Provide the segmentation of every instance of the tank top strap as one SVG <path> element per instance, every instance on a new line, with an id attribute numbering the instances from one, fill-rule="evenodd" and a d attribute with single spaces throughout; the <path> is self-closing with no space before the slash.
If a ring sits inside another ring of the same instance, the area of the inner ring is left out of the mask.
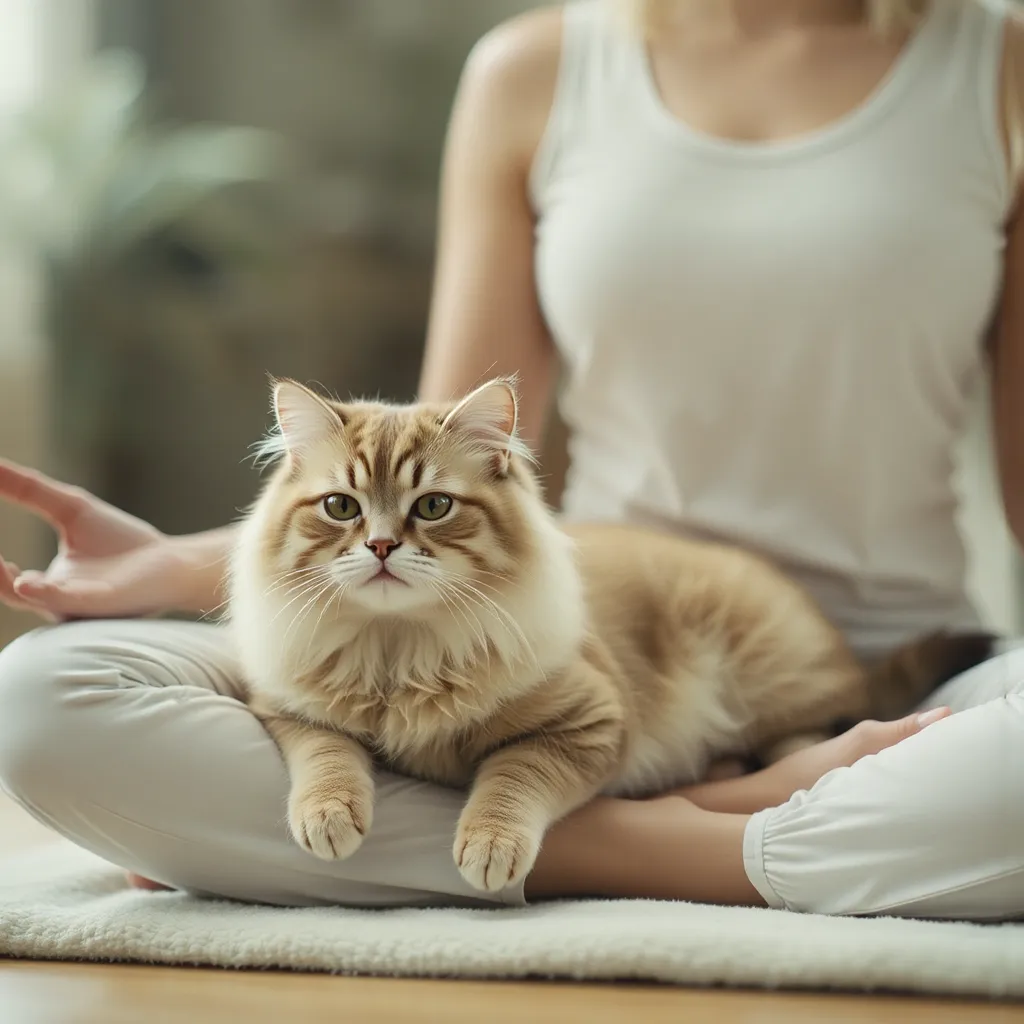
<path id="1" fill-rule="evenodd" d="M 933 0 L 948 8 L 957 25 L 951 57 L 981 89 L 981 99 L 990 109 L 997 96 L 1001 77 L 1004 28 L 1009 12 L 1007 4 L 1002 0 Z"/>
<path id="2" fill-rule="evenodd" d="M 544 194 L 561 158 L 594 130 L 608 125 L 628 105 L 636 94 L 638 68 L 635 51 L 636 43 L 627 20 L 614 0 L 571 0 L 563 6 L 561 53 L 554 97 L 544 134 L 534 158 L 530 173 L 530 196 L 536 209 L 542 207 Z"/>
<path id="3" fill-rule="evenodd" d="M 1013 200 L 1003 128 L 1004 75 L 1003 60 L 1005 25 L 1010 9 L 1005 0 L 932 0 L 938 9 L 932 16 L 947 22 L 948 30 L 940 35 L 943 43 L 932 58 L 939 64 L 932 75 L 922 76 L 922 85 L 941 83 L 941 70 L 945 71 L 946 90 L 937 89 L 934 98 L 943 105 L 945 122 L 950 131 L 950 146 L 962 142 L 988 162 L 993 181 L 1002 196 L 1003 205 L 1008 209 Z"/>

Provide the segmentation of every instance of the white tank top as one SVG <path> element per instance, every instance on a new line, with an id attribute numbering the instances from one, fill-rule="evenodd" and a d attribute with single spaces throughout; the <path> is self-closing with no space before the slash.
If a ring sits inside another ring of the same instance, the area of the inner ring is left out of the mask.
<path id="1" fill-rule="evenodd" d="M 767 555 L 807 586 L 860 653 L 877 654 L 933 627 L 972 627 L 978 620 L 965 591 L 966 553 L 957 527 L 954 456 L 1001 280 L 1004 225 L 1011 199 L 998 116 L 1003 12 L 968 0 L 938 0 L 881 85 L 854 111 L 820 130 L 770 145 L 710 138 L 680 123 L 662 106 L 642 45 L 617 20 L 610 0 L 581 0 L 566 7 L 560 72 L 552 114 L 530 176 L 537 219 L 536 274 L 542 309 L 566 367 L 561 409 L 573 436 L 564 511 L 568 519 L 636 522 L 739 544 Z"/>

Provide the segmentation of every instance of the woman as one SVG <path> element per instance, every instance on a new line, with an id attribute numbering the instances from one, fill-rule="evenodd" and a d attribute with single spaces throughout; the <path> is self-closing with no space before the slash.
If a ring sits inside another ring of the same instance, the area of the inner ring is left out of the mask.
<path id="1" fill-rule="evenodd" d="M 526 440 L 539 440 L 560 354 L 566 366 L 565 414 L 574 435 L 566 515 L 635 521 L 729 540 L 767 553 L 811 589 L 860 653 L 871 658 L 929 628 L 973 626 L 950 482 L 951 452 L 990 324 L 999 464 L 1008 519 L 1019 539 L 1024 530 L 1024 407 L 1011 398 L 1024 387 L 1024 317 L 1017 294 L 1022 231 L 1013 215 L 1021 28 L 979 3 L 830 0 L 689 0 L 641 5 L 646 36 L 631 30 L 614 0 L 587 1 L 527 15 L 497 29 L 474 50 L 459 90 L 445 160 L 439 263 L 421 394 L 446 400 L 491 372 L 519 372 Z M 385 775 L 371 837 L 350 861 L 325 865 L 297 849 L 283 827 L 286 779 L 272 742 L 234 697 L 236 672 L 218 629 L 208 625 L 125 621 L 75 623 L 22 638 L 0 656 L 0 777 L 18 801 L 60 832 L 142 877 L 200 892 L 282 904 L 480 902 L 455 871 L 450 852 L 460 794 Z M 763 772 L 644 802 L 597 800 L 552 828 L 524 896 L 588 894 L 682 898 L 841 914 L 1000 918 L 1024 912 L 1024 659 L 1009 653 L 950 683 L 934 697 L 935 714 L 888 725 L 870 723 Z M 0 491 L 49 519 L 64 535 L 64 549 L 45 575 L 8 566 L 0 581 L 4 601 L 59 618 L 136 616 L 164 608 L 205 609 L 215 606 L 230 531 L 172 539 L 78 491 L 8 465 L 0 471 Z"/>

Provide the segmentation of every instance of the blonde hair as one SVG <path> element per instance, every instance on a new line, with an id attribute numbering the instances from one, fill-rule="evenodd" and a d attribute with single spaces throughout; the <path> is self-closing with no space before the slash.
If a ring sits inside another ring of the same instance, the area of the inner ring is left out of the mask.
<path id="1" fill-rule="evenodd" d="M 1013 56 L 1008 54 L 1006 58 L 1002 86 L 1002 118 L 1007 138 L 1007 163 L 1011 185 L 1015 189 L 1024 171 L 1024 116 L 1019 89 L 1018 75 L 1015 70 Z M 934 0 L 865 0 L 865 20 L 879 34 L 886 37 L 902 32 L 912 32 Z M 664 24 L 669 8 L 681 0 L 620 0 L 621 6 L 634 30 L 648 38 L 657 32 Z"/>
<path id="2" fill-rule="evenodd" d="M 879 33 L 887 36 L 897 32 L 912 30 L 927 8 L 930 0 L 865 0 L 865 16 L 868 23 Z M 662 23 L 668 8 L 679 0 L 623 0 L 632 21 L 646 36 L 655 32 Z"/>

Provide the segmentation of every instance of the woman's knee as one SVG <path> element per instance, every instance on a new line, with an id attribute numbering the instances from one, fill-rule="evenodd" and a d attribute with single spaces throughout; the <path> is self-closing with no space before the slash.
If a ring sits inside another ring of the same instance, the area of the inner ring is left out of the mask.
<path id="1" fill-rule="evenodd" d="M 1024 821 L 1018 809 L 1024 804 L 1024 694 L 1012 692 L 948 717 L 901 744 L 882 752 L 875 765 L 864 765 L 856 775 L 863 781 L 854 787 L 882 811 L 887 810 L 895 817 L 892 825 L 919 831 L 922 838 L 932 834 L 942 847 L 977 852 L 1010 842 L 1024 851 Z"/>
<path id="2" fill-rule="evenodd" d="M 925 700 L 923 707 L 949 706 L 956 713 L 1014 694 L 1024 694 L 1024 643 L 1015 641 L 1007 644 L 1001 644 L 992 658 L 977 665 L 942 685 Z"/>
<path id="3" fill-rule="evenodd" d="M 75 702 L 68 699 L 77 686 L 103 668 L 82 642 L 81 632 L 76 625 L 41 628 L 22 636 L 0 651 L 0 784 L 17 798 L 52 785 L 54 772 L 63 768 L 60 763 L 71 730 L 75 729 Z"/>
<path id="4" fill-rule="evenodd" d="M 751 864 L 761 864 L 780 905 L 796 910 L 830 914 L 887 914 L 969 918 L 1024 914 L 1024 819 L 1018 810 L 1024 802 L 1024 695 L 1010 694 L 944 719 L 903 743 L 824 777 L 815 787 L 757 818 L 751 841 Z M 993 893 L 1003 910 L 993 911 Z"/>

